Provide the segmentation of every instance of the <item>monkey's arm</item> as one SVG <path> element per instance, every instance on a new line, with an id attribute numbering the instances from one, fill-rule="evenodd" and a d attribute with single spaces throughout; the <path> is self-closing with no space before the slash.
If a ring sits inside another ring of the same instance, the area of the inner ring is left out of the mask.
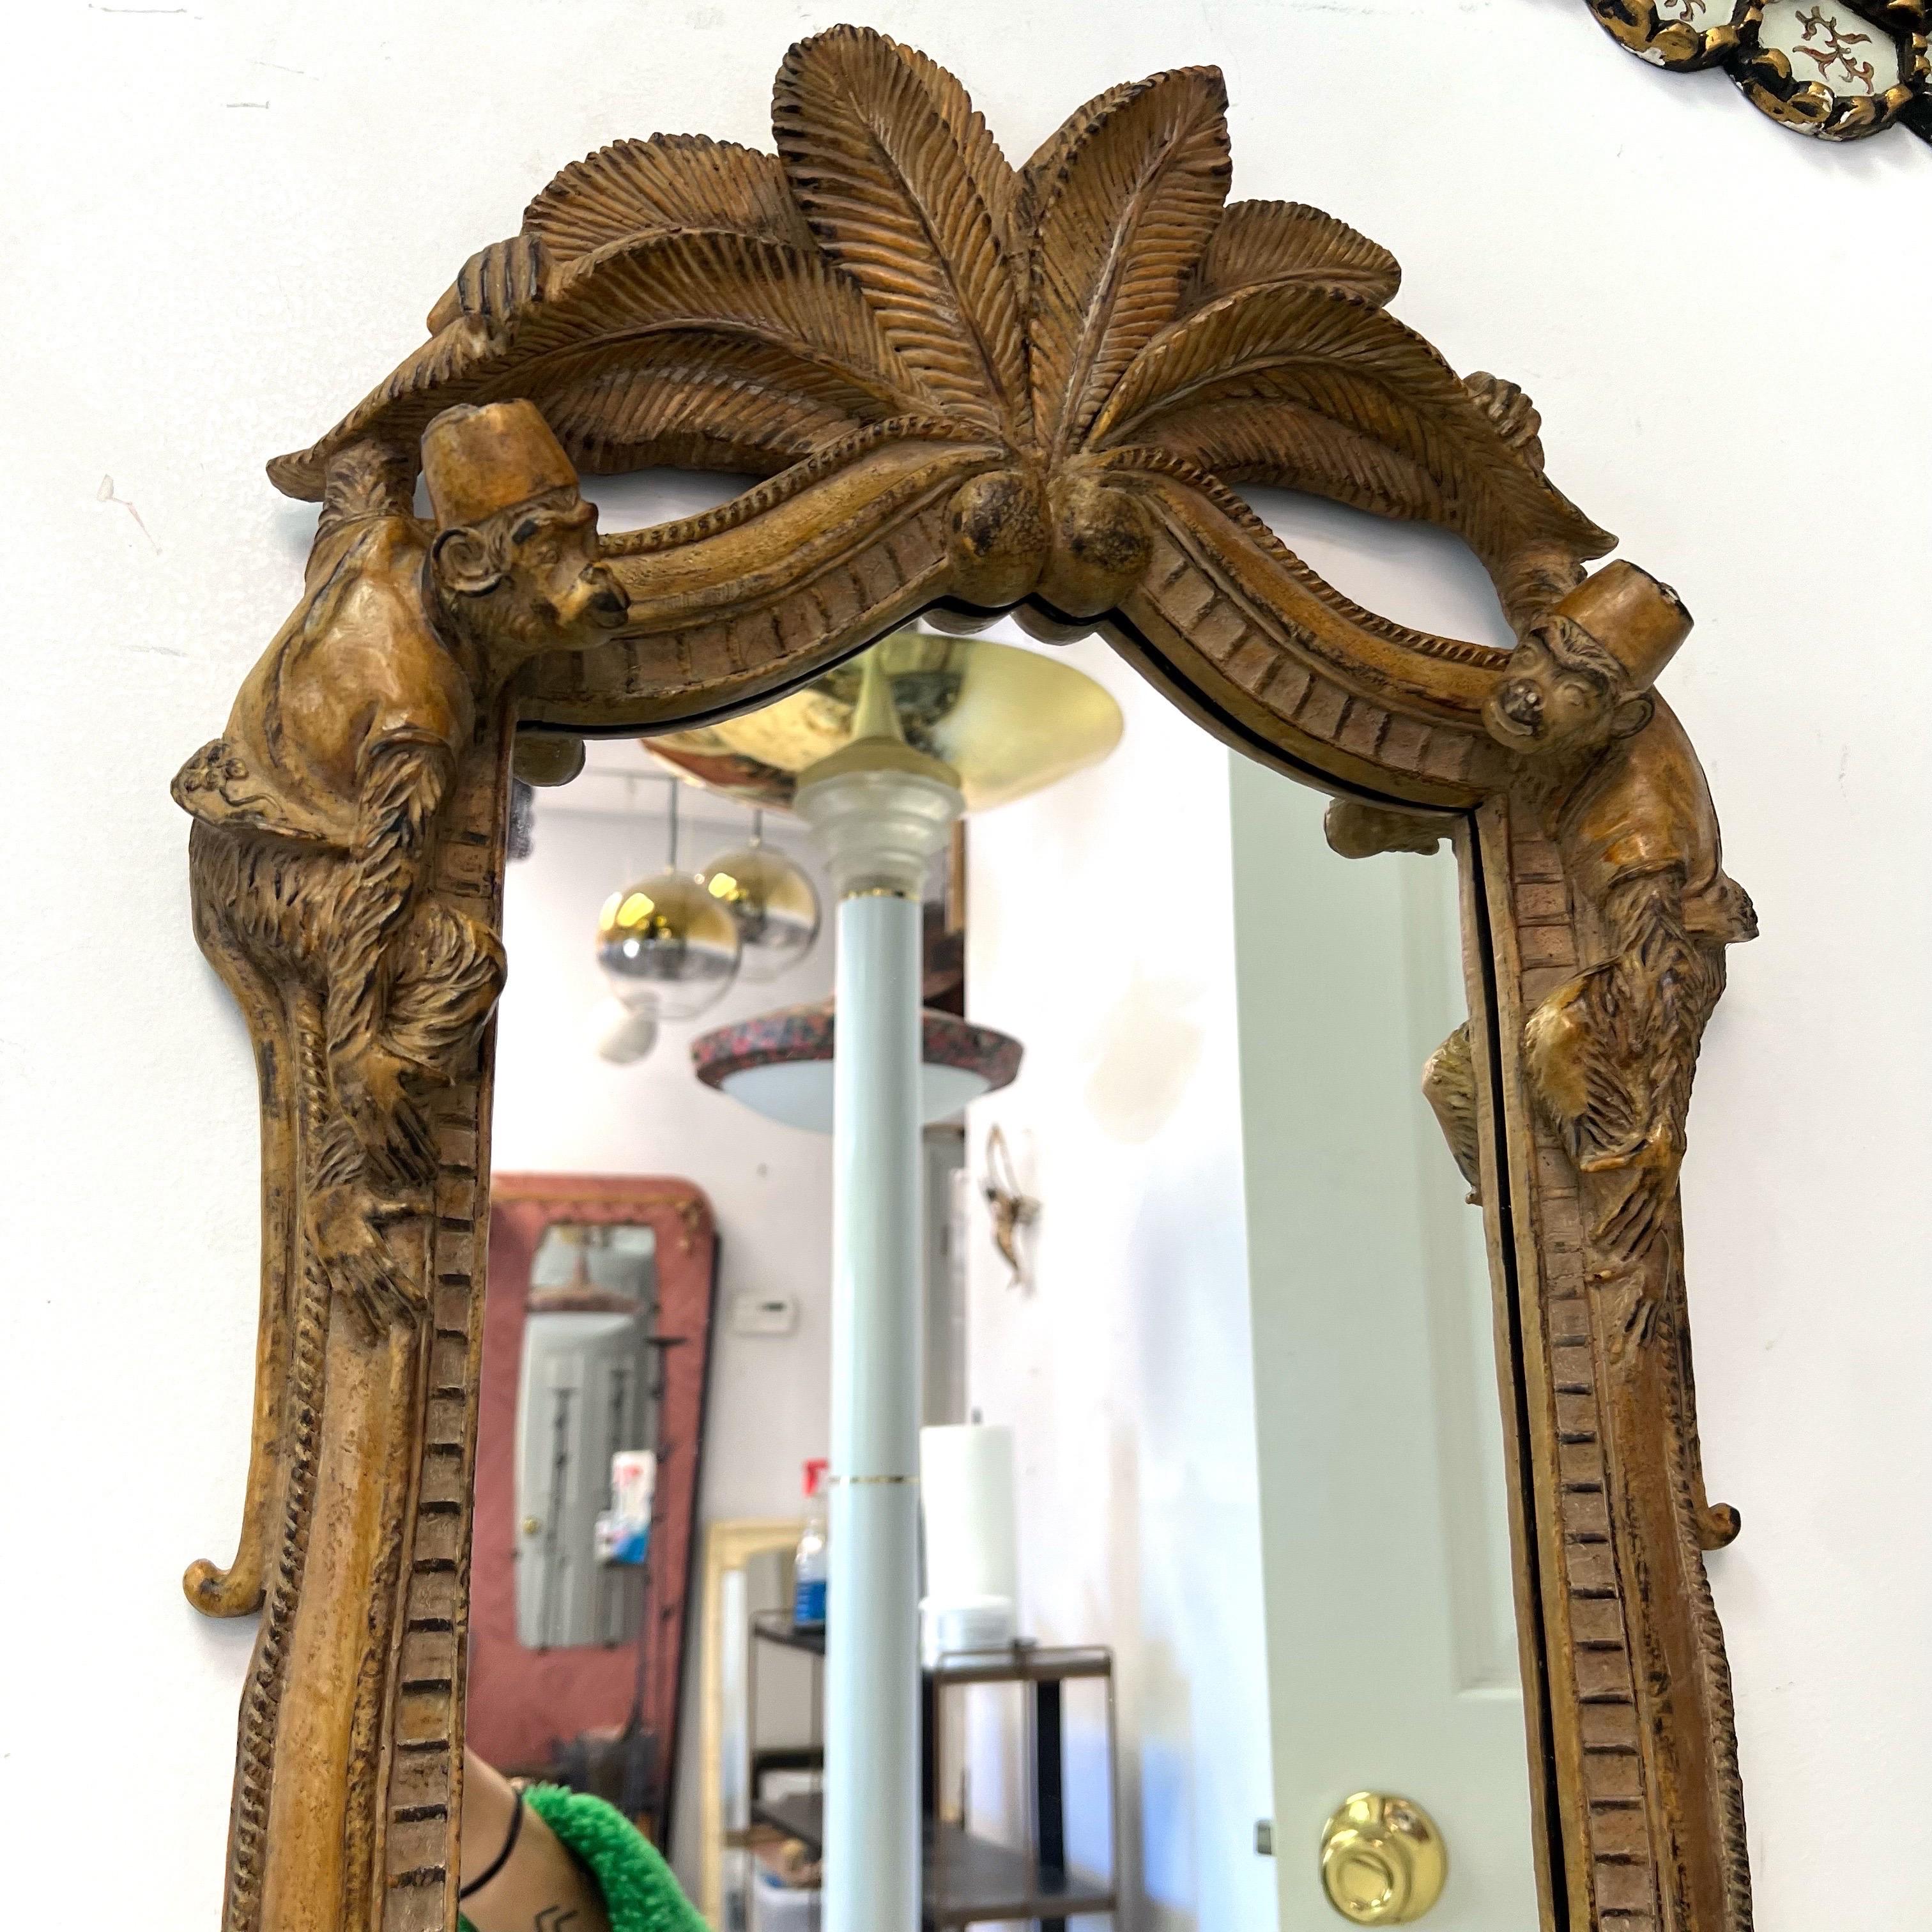
<path id="1" fill-rule="evenodd" d="M 352 850 L 353 878 L 332 948 L 325 1018 L 326 1049 L 335 1096 L 362 1145 L 373 1174 L 388 1185 L 426 1185 L 434 1174 L 434 1153 L 422 1114 L 401 1087 L 405 1063 L 382 1047 L 380 1035 L 399 946 L 409 943 L 409 915 L 422 887 L 435 815 L 453 776 L 454 759 L 448 743 L 425 734 L 394 734 L 371 743 L 361 759 L 361 787 Z"/>
<path id="2" fill-rule="evenodd" d="M 1468 1204 L 1481 1205 L 1478 1101 L 1470 1025 L 1466 1021 L 1448 1035 L 1425 1063 L 1421 1090 L 1436 1118 L 1456 1166 L 1468 1187 Z"/>

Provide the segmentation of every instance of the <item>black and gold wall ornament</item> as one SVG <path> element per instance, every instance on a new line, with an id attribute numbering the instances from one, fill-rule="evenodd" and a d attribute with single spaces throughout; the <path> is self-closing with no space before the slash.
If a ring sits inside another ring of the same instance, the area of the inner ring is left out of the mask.
<path id="1" fill-rule="evenodd" d="M 1932 143 L 1932 55 L 1928 55 L 1928 28 L 1932 23 L 1932 0 L 1587 0 L 1591 10 L 1606 32 L 1630 52 L 1658 68 L 1678 73 L 1721 66 L 1754 105 L 1793 131 L 1832 142 L 1860 140 L 1900 124 Z"/>

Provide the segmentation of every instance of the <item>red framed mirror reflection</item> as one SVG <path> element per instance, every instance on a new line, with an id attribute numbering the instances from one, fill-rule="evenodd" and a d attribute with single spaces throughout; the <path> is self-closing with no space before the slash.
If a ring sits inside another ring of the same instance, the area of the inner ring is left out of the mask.
<path id="1" fill-rule="evenodd" d="M 503 1771 L 590 1789 L 619 1804 L 661 1844 L 670 1834 L 716 1273 L 717 1237 L 710 1202 L 692 1182 L 662 1177 L 498 1174 L 494 1176 L 476 1457 L 475 1538 L 472 1562 L 467 1735 L 471 1748 Z"/>

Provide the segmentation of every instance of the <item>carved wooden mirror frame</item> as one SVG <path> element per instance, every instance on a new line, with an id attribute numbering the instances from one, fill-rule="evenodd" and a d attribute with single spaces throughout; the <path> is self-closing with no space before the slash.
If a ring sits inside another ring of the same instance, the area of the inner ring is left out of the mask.
<path id="1" fill-rule="evenodd" d="M 1484 1211 L 1492 1264 L 1543 1922 L 1606 1932 L 1744 1932 L 1750 1914 L 1728 1673 L 1702 1559 L 1736 1525 L 1702 1496 L 1686 1322 L 1676 1178 L 1697 1046 L 1750 907 L 1720 870 L 1716 824 L 1695 754 L 1650 682 L 1689 628 L 1674 596 L 1628 564 L 1583 572 L 1612 542 L 1548 482 L 1528 399 L 1488 376 L 1462 379 L 1387 312 L 1396 263 L 1343 224 L 1293 203 L 1225 203 L 1231 170 L 1219 74 L 1180 70 L 1109 91 L 1014 170 L 950 75 L 878 34 L 840 28 L 793 48 L 776 85 L 776 158 L 694 136 L 620 142 L 565 169 L 531 203 L 519 235 L 474 256 L 430 315 L 430 338 L 319 443 L 269 466 L 281 489 L 324 505 L 303 600 L 243 688 L 226 732 L 183 768 L 197 935 L 250 1024 L 262 1096 L 264 1262 L 254 1450 L 236 1561 L 189 1571 L 190 1599 L 212 1615 L 263 1614 L 242 1705 L 224 1923 L 228 1932 L 448 1932 L 454 1925 L 468 1562 L 488 1189 L 490 1055 L 509 774 L 568 775 L 573 733 L 645 732 L 746 709 L 798 684 L 922 610 L 943 622 L 1013 609 L 1043 636 L 1095 628 L 1204 727 L 1250 756 L 1336 794 L 1330 839 L 1352 856 L 1454 839 L 1461 864 L 1472 1021 L 1431 1061 L 1427 1086 Z M 1455 531 L 1484 561 L 1520 641 L 1515 655 L 1398 626 L 1351 604 L 1288 553 L 1230 485 L 1282 486 Z M 600 538 L 573 470 L 700 466 L 768 479 L 703 516 Z"/>

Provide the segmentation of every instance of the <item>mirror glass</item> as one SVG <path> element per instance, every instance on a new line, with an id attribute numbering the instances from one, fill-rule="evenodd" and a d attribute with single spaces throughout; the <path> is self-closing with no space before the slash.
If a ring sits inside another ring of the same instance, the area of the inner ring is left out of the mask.
<path id="1" fill-rule="evenodd" d="M 652 1370 L 651 1328 L 656 1310 L 656 1230 L 646 1225 L 598 1226 L 560 1220 L 544 1226 L 529 1270 L 516 1408 L 517 1625 L 519 1644 L 534 1651 L 632 1641 L 641 1626 L 643 1565 L 655 1478 L 658 1414 Z"/>
<path id="2" fill-rule="evenodd" d="M 1442 1886 L 1427 1921 L 1448 1932 L 1520 1932 L 1538 1910 L 1511 1553 L 1508 1413 L 1474 1164 L 1456 818 L 1396 820 L 1411 849 L 1345 860 L 1324 836 L 1327 798 L 1213 740 L 1096 639 L 1048 646 L 1004 619 L 974 640 L 895 640 L 878 659 L 909 740 L 965 765 L 1013 749 L 977 652 L 1028 653 L 1029 733 L 1114 720 L 1066 770 L 969 813 L 928 868 L 920 930 L 928 1078 L 921 1176 L 924 1559 L 926 1884 L 934 1922 L 1264 1928 L 1391 1922 L 1390 1901 Z M 504 1744 L 489 1699 L 529 1715 L 514 1768 L 614 1790 L 659 1840 L 712 1924 L 753 1928 L 816 1924 L 824 1684 L 824 1466 L 829 1453 L 832 1170 L 824 1118 L 838 909 L 817 837 L 787 806 L 802 736 L 820 757 L 863 703 L 864 658 L 772 710 L 671 742 L 594 742 L 579 778 L 525 802 L 529 850 L 509 868 L 494 1132 L 497 1197 L 486 1359 L 482 1467 L 511 1473 L 479 1505 L 478 1601 L 490 1550 L 514 1625 L 493 1676 L 473 1671 L 472 1742 Z M 1376 524 L 1316 510 L 1304 547 L 1355 596 L 1434 575 L 1469 611 L 1400 614 L 1495 642 L 1479 590 Z M 760 952 L 764 903 L 734 904 L 743 851 L 769 854 L 791 893 L 784 958 Z M 678 1240 L 701 1217 L 705 1321 L 672 1331 Z M 571 1658 L 595 1660 L 596 1707 L 560 1689 Z M 1402 1862 L 1405 1819 L 1449 1876 Z M 797 880 L 824 915 L 800 944 Z M 702 1366 L 681 1414 L 673 1384 Z"/>

